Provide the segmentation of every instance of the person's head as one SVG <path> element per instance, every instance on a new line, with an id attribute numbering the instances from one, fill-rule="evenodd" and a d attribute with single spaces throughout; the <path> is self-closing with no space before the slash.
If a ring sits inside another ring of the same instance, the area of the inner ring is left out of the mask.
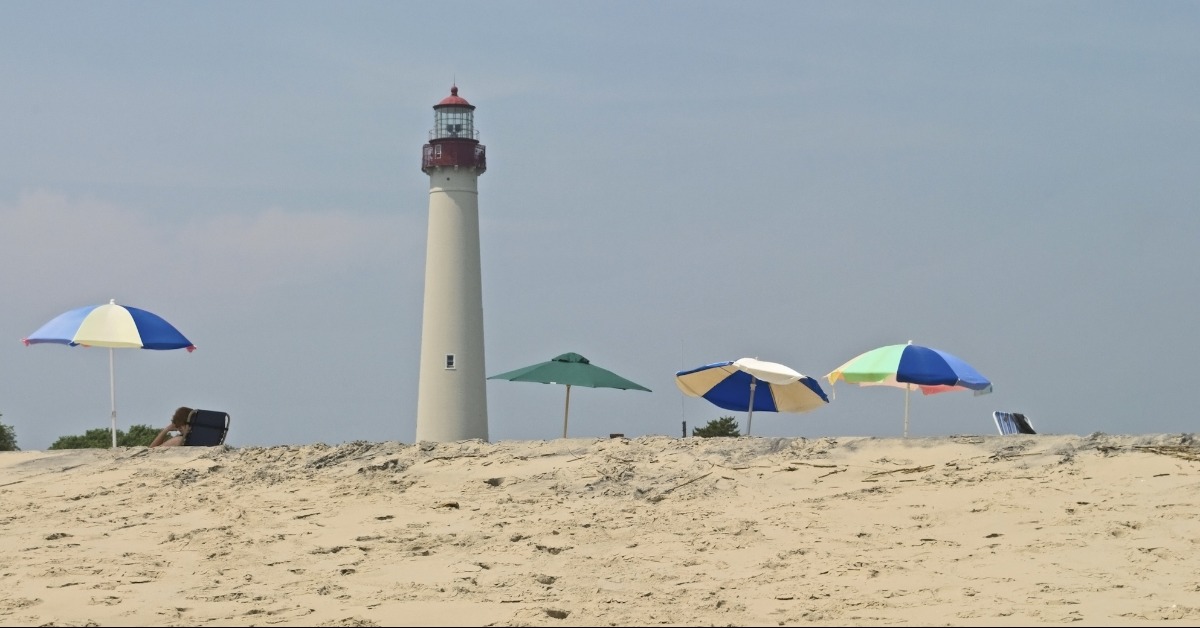
<path id="1" fill-rule="evenodd" d="M 181 429 L 186 428 L 188 418 L 192 411 L 192 409 L 188 407 L 179 407 L 174 414 L 171 421 L 175 427 Z"/>

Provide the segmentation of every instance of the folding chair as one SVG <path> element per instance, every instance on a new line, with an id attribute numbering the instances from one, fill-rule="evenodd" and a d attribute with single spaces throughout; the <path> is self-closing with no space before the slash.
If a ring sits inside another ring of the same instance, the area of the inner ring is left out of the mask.
<path id="1" fill-rule="evenodd" d="M 1001 435 L 1024 434 L 1036 434 L 1029 420 L 1021 413 L 1001 412 L 997 411 L 992 414 L 996 424 Z"/>
<path id="2" fill-rule="evenodd" d="M 190 414 L 187 421 L 189 428 L 182 444 L 186 446 L 216 446 L 223 445 L 230 425 L 230 418 L 227 413 L 218 411 L 195 409 Z"/>

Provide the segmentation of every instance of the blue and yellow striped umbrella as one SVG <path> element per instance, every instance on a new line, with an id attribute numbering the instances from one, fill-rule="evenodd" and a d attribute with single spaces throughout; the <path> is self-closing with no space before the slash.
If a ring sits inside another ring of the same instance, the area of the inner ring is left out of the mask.
<path id="1" fill-rule="evenodd" d="M 817 381 L 782 364 L 747 358 L 710 364 L 676 373 L 676 383 L 680 390 L 690 396 L 703 398 L 723 409 L 747 412 L 747 436 L 751 433 L 753 411 L 800 413 L 811 411 L 827 404 L 828 400 Z M 757 390 L 761 382 L 762 390 Z"/>
<path id="2" fill-rule="evenodd" d="M 22 340 L 25 345 L 41 344 L 46 343 L 90 347 L 106 347 L 109 351 L 112 443 L 116 447 L 116 422 L 115 381 L 112 348 L 135 348 L 155 350 L 185 349 L 189 352 L 195 350 L 196 346 L 173 326 L 157 315 L 142 309 L 116 304 L 114 299 L 106 304 L 81 307 L 62 313 Z"/>

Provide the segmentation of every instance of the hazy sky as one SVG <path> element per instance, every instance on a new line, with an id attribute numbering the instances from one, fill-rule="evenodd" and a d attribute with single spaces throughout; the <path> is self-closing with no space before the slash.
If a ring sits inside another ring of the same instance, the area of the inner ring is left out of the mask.
<path id="1" fill-rule="evenodd" d="M 108 351 L 20 342 L 62 310 L 116 300 L 166 317 L 199 347 L 195 352 L 115 350 L 118 425 L 164 425 L 179 404 L 230 412 L 230 446 L 414 440 L 429 181 L 419 164 L 436 105 L 455 83 L 474 106 L 489 166 L 479 181 L 487 374 L 493 375 L 574 351 L 654 392 L 572 388 L 570 437 L 676 435 L 731 413 L 678 391 L 675 371 L 744 356 L 779 362 L 818 379 L 862 351 L 909 340 L 956 354 L 994 382 L 991 396 L 958 392 L 910 399 L 910 436 L 995 433 L 992 410 L 1024 411 L 1042 433 L 1190 433 L 1198 423 L 1192 373 L 1200 347 L 1196 326 L 1200 267 L 1200 3 L 1192 2 L 348 2 L 6 2 L 0 29 L 0 336 L 0 422 L 13 426 L 21 449 L 44 449 L 58 437 L 109 425 Z M 838 384 L 831 404 L 806 415 L 755 413 L 754 436 L 900 436 L 904 391 Z M 487 382 L 490 440 L 561 437 L 565 387 L 493 380 Z"/>

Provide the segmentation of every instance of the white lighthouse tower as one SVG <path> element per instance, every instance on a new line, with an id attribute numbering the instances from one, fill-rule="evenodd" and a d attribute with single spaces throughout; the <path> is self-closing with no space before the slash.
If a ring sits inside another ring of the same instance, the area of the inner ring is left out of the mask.
<path id="1" fill-rule="evenodd" d="M 459 95 L 456 84 L 447 97 L 433 107 L 435 115 L 429 143 L 423 147 L 422 170 L 430 176 L 427 246 L 416 441 L 444 442 L 471 439 L 488 439 L 477 177 L 486 170 L 486 147 L 479 143 L 473 120 L 474 106 Z"/>

